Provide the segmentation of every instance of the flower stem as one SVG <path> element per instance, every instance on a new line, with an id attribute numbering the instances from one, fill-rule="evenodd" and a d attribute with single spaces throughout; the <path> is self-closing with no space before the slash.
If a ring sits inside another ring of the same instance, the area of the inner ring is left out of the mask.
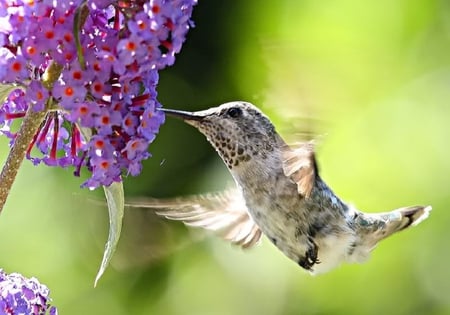
<path id="1" fill-rule="evenodd" d="M 41 111 L 35 111 L 31 105 L 29 107 L 20 127 L 1 173 L 0 174 L 0 215 L 5 204 L 11 188 L 29 146 L 32 142 L 34 136 L 37 132 L 47 113 L 53 105 L 53 99 L 50 97 L 47 101 L 45 110 Z M 43 75 L 42 80 L 43 85 L 48 89 L 51 90 L 55 81 L 59 78 L 63 67 L 55 62 L 51 62 Z"/>
<path id="2" fill-rule="evenodd" d="M 5 204 L 9 193 L 18 171 L 25 156 L 27 149 L 38 129 L 44 119 L 47 112 L 45 111 L 34 111 L 32 107 L 30 106 L 23 120 L 12 147 L 11 148 L 4 166 L 0 174 L 0 214 Z"/>

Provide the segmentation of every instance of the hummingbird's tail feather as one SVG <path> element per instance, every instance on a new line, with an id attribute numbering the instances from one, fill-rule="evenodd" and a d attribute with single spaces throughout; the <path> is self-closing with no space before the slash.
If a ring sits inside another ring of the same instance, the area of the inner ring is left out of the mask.
<path id="1" fill-rule="evenodd" d="M 431 206 L 410 206 L 406 207 L 400 208 L 387 213 L 383 213 L 379 214 L 385 221 L 385 235 L 382 239 L 394 233 L 405 229 L 410 226 L 414 226 L 418 224 L 427 218 L 432 208 Z"/>
<path id="2" fill-rule="evenodd" d="M 403 220 L 405 223 L 402 228 L 403 229 L 411 225 L 414 226 L 418 224 L 424 220 L 428 217 L 430 212 L 432 209 L 432 207 L 428 205 L 429 206 L 413 206 L 401 208 L 396 210 L 397 211 L 398 211 L 402 214 Z"/>
<path id="3" fill-rule="evenodd" d="M 363 262 L 369 257 L 370 253 L 377 245 L 380 241 L 395 233 L 405 229 L 411 226 L 415 226 L 427 218 L 432 208 L 431 206 L 410 206 L 397 209 L 389 212 L 379 213 L 370 213 L 356 212 L 354 218 L 354 227 L 356 234 L 356 239 L 349 250 L 348 261 L 351 262 Z"/>
<path id="4" fill-rule="evenodd" d="M 397 209 L 389 212 L 368 214 L 366 213 L 360 217 L 358 224 L 366 237 L 364 237 L 368 242 L 370 247 L 375 247 L 378 242 L 397 232 L 418 224 L 428 217 L 432 207 L 428 205 L 429 206 L 410 206 Z"/>

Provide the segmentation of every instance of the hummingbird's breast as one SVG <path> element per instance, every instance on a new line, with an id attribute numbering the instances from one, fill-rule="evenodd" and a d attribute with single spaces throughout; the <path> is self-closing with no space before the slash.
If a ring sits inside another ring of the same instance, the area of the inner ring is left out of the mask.
<path id="1" fill-rule="evenodd" d="M 307 241 L 298 240 L 300 230 L 303 230 L 306 220 L 306 213 L 300 210 L 305 207 L 304 202 L 298 193 L 296 184 L 284 175 L 281 165 L 281 156 L 266 156 L 266 158 L 255 161 L 254 158 L 246 163 L 245 168 L 240 169 L 237 176 L 235 178 L 243 193 L 249 213 L 255 222 L 272 243 L 285 253 L 288 257 L 294 260 L 299 260 L 300 253 L 304 252 L 307 245 Z"/>
<path id="2" fill-rule="evenodd" d="M 252 159 L 246 163 L 245 167 L 235 178 L 243 193 L 248 210 L 252 218 L 269 240 L 288 257 L 299 264 L 304 268 L 312 272 L 320 272 L 327 271 L 346 259 L 348 249 L 354 240 L 354 234 L 349 224 L 347 207 L 328 187 L 320 178 L 317 179 L 310 197 L 306 199 L 298 193 L 297 184 L 283 173 L 281 154 L 274 153 L 256 161 Z M 303 263 L 311 248 L 316 248 L 320 264 L 316 264 L 310 268 L 306 268 Z"/>

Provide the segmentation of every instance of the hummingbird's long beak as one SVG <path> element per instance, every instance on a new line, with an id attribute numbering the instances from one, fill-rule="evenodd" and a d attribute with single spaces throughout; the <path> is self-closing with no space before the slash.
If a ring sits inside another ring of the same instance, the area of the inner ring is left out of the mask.
<path id="1" fill-rule="evenodd" d="M 174 117 L 182 119 L 185 121 L 201 121 L 204 117 L 204 115 L 201 115 L 195 112 L 191 112 L 185 111 L 176 110 L 164 108 L 159 108 L 168 115 Z"/>

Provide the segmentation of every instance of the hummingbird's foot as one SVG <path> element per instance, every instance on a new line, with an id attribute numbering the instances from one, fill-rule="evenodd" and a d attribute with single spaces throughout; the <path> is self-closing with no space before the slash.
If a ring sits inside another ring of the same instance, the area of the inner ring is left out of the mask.
<path id="1" fill-rule="evenodd" d="M 311 241 L 311 245 L 305 253 L 305 257 L 300 258 L 298 262 L 299 265 L 303 268 L 307 270 L 311 271 L 313 266 L 320 263 L 318 259 L 318 247 L 316 243 L 310 238 L 309 240 Z"/>

